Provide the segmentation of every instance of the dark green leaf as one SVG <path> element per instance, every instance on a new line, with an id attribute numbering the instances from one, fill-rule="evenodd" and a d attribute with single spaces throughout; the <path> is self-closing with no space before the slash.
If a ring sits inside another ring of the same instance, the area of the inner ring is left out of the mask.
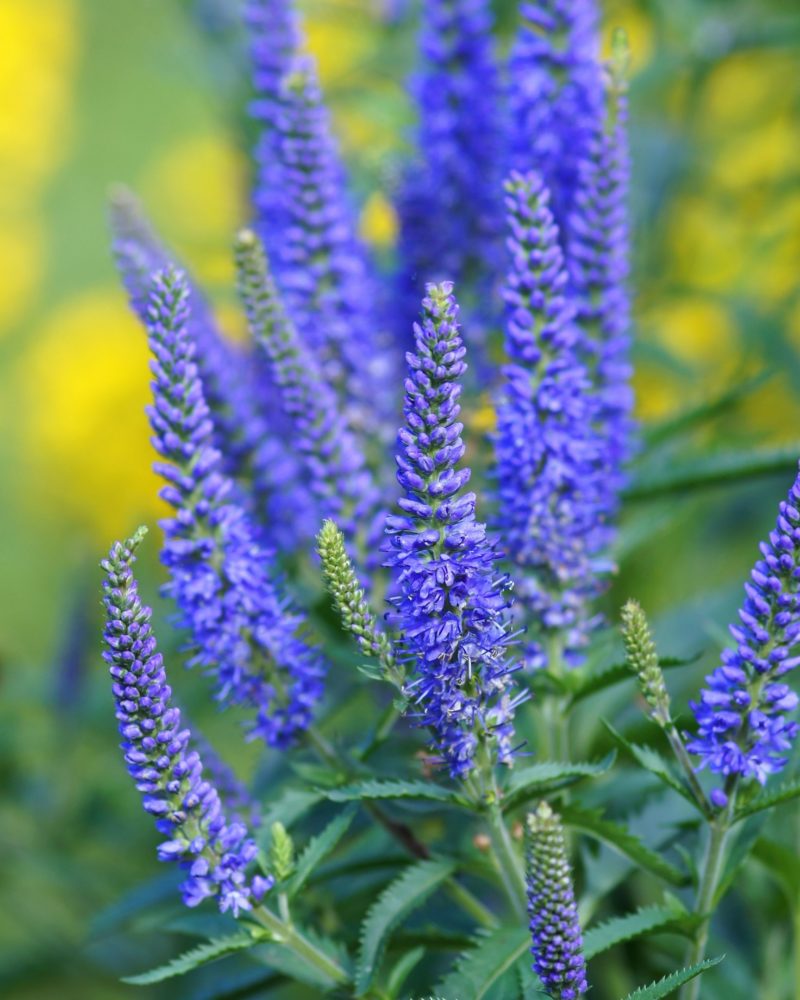
<path id="1" fill-rule="evenodd" d="M 757 813 L 800 797 L 800 776 L 775 788 L 758 795 L 737 809 L 735 817 L 737 821 Z"/>
<path id="2" fill-rule="evenodd" d="M 512 968 L 530 947 L 529 933 L 525 927 L 501 927 L 478 939 L 475 947 L 459 957 L 454 968 L 437 987 L 437 995 L 449 998 L 467 997 L 471 1000 L 481 1000 L 492 996 L 491 989 L 505 972 Z M 533 982 L 537 984 L 537 978 L 531 970 L 530 975 Z"/>
<path id="3" fill-rule="evenodd" d="M 511 773 L 503 796 L 503 808 L 507 810 L 518 806 L 534 795 L 540 795 L 572 784 L 586 777 L 596 777 L 608 771 L 613 764 L 616 755 L 613 751 L 600 761 L 577 763 L 545 762 L 514 769 Z"/>
<path id="4" fill-rule="evenodd" d="M 671 974 L 652 984 L 638 989 L 628 995 L 624 1000 L 660 1000 L 672 993 L 681 986 L 700 975 L 705 971 L 722 961 L 722 957 L 717 957 L 700 963 Z"/>
<path id="5" fill-rule="evenodd" d="M 624 493 L 628 500 L 640 500 L 672 494 L 683 494 L 728 483 L 751 480 L 757 477 L 785 472 L 788 476 L 796 472 L 800 444 L 769 449 L 759 449 L 750 451 L 722 452 L 680 462 L 673 462 L 658 472 L 641 473 Z"/>
<path id="6" fill-rule="evenodd" d="M 647 846 L 624 826 L 609 820 L 603 819 L 599 810 L 586 810 L 571 804 L 562 807 L 560 811 L 563 820 L 566 824 L 582 831 L 595 838 L 604 842 L 635 863 L 661 878 L 676 886 L 684 886 L 688 880 L 686 874 Z"/>
<path id="7" fill-rule="evenodd" d="M 614 740 L 622 747 L 629 752 L 640 765 L 658 778 L 666 785 L 674 790 L 698 809 L 697 803 L 687 786 L 680 780 L 666 760 L 654 749 L 630 742 L 609 723 L 603 719 L 603 724 Z"/>
<path id="8" fill-rule="evenodd" d="M 775 841 L 762 837 L 756 841 L 752 851 L 752 856 L 765 866 L 770 873 L 775 879 L 780 889 L 786 894 L 793 909 L 800 900 L 800 860 L 795 850 Z"/>
<path id="9" fill-rule="evenodd" d="M 625 681 L 635 679 L 635 674 L 626 663 L 618 663 L 610 666 L 597 673 L 592 674 L 582 679 L 580 685 L 574 690 L 569 704 L 570 708 L 591 695 Z M 704 654 L 700 652 L 690 657 L 664 657 L 659 659 L 659 664 L 663 670 L 690 665 L 698 660 Z"/>
<path id="10" fill-rule="evenodd" d="M 369 780 L 332 790 L 326 794 L 330 801 L 343 802 L 379 799 L 391 799 L 408 798 L 437 801 L 458 804 L 460 801 L 454 792 L 447 788 L 430 782 L 420 781 L 385 780 Z"/>
<path id="11" fill-rule="evenodd" d="M 327 990 L 333 985 L 332 980 L 312 963 L 300 957 L 292 950 L 277 942 L 265 942 L 252 951 L 252 956 L 262 964 L 280 973 L 288 979 L 306 983 Z M 313 944 L 317 950 L 327 955 L 345 969 L 350 969 L 350 959 L 345 949 L 328 939 L 308 928 L 302 928 L 303 936 Z"/>
<path id="12" fill-rule="evenodd" d="M 235 952 L 254 946 L 257 942 L 250 933 L 238 931 L 226 937 L 211 940 L 188 951 L 166 964 L 141 974 L 123 978 L 123 982 L 135 985 L 148 985 L 160 982 L 170 978 L 183 975 L 201 966 Z"/>
<path id="13" fill-rule="evenodd" d="M 287 889 L 288 897 L 293 897 L 305 883 L 316 867 L 336 846 L 351 824 L 358 807 L 354 805 L 345 809 L 331 821 L 321 833 L 310 841 L 297 861 L 295 873 L 290 880 Z"/>
<path id="14" fill-rule="evenodd" d="M 732 885 L 739 870 L 748 858 L 760 835 L 761 830 L 767 818 L 763 813 L 755 817 L 751 817 L 729 837 L 734 838 L 726 856 L 725 863 L 714 897 L 713 908 L 715 908 Z"/>
<path id="15" fill-rule="evenodd" d="M 586 931 L 584 935 L 584 956 L 588 960 L 623 942 L 662 929 L 684 915 L 685 911 L 676 907 L 650 906 L 624 916 L 611 919 Z"/>
<path id="16" fill-rule="evenodd" d="M 455 865 L 453 861 L 442 859 L 422 860 L 409 867 L 385 889 L 376 902 L 370 909 L 361 928 L 361 944 L 355 982 L 357 993 L 363 993 L 368 989 L 375 974 L 388 938 L 392 930 L 416 908 L 454 871 Z"/>
<path id="17" fill-rule="evenodd" d="M 387 979 L 387 984 L 386 991 L 391 998 L 398 997 L 399 992 L 408 976 L 417 964 L 421 961 L 425 954 L 425 948 L 421 946 L 411 950 L 401 957 L 391 971 Z"/>

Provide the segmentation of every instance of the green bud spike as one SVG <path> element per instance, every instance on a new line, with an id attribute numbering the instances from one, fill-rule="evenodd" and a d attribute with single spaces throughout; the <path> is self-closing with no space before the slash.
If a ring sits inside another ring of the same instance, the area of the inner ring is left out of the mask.
<path id="1" fill-rule="evenodd" d="M 376 618 L 366 600 L 352 563 L 346 551 L 344 535 L 334 521 L 327 519 L 317 537 L 318 551 L 321 557 L 324 579 L 344 629 L 353 635 L 364 653 L 378 660 L 387 679 L 396 683 L 400 680 L 390 639 L 378 629 Z"/>
<path id="2" fill-rule="evenodd" d="M 671 725 L 670 699 L 659 662 L 657 651 L 644 611 L 636 601 L 630 600 L 624 606 L 622 612 L 622 631 L 629 667 L 638 677 L 642 694 L 650 708 L 650 716 L 662 729 Z"/>

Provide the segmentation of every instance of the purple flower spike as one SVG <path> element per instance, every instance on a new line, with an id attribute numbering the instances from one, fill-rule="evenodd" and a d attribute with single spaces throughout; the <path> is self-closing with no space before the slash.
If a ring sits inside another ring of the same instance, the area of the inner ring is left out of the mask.
<path id="1" fill-rule="evenodd" d="M 561 821 L 546 802 L 541 802 L 535 813 L 528 816 L 529 851 L 528 856 L 528 909 L 533 942 L 534 968 L 549 996 L 555 1000 L 576 1000 L 588 990 L 585 962 L 582 951 L 582 937 Z"/>
<path id="2" fill-rule="evenodd" d="M 533 169 L 542 176 L 552 194 L 554 215 L 563 235 L 578 184 L 579 165 L 587 152 L 598 120 L 602 117 L 602 86 L 599 62 L 598 13 L 594 0 L 537 0 L 523 3 L 520 9 L 521 25 L 509 59 L 510 97 L 512 124 L 512 167 L 523 172 Z"/>
<path id="3" fill-rule="evenodd" d="M 508 661 L 509 603 L 506 597 L 507 580 L 495 571 L 496 554 L 483 525 L 475 519 L 475 494 L 463 492 L 471 471 L 458 467 L 464 453 L 459 416 L 460 379 L 466 367 L 451 282 L 428 286 L 421 323 L 415 326 L 416 352 L 407 356 L 410 371 L 406 382 L 405 425 L 399 433 L 397 478 L 406 495 L 398 501 L 402 514 L 386 519 L 391 564 L 394 568 L 398 593 L 388 619 L 400 629 L 405 649 L 416 665 L 416 674 L 408 693 L 419 707 L 419 723 L 434 730 L 434 747 L 455 778 L 471 770 L 480 741 L 488 743 L 496 761 L 511 763 L 514 711 L 522 697 L 510 694 L 512 668 Z"/>
<path id="4" fill-rule="evenodd" d="M 212 442 L 213 429 L 194 358 L 194 347 L 188 335 L 188 291 L 184 277 L 172 270 L 156 276 L 146 317 L 152 359 L 154 405 L 148 409 L 155 447 L 164 460 L 154 467 L 167 482 L 160 495 L 175 509 L 175 516 L 162 522 L 166 537 L 162 558 L 172 577 L 166 589 L 180 610 L 180 623 L 191 634 L 192 662 L 216 674 L 219 699 L 248 706 L 257 711 L 251 734 L 278 748 L 286 746 L 308 726 L 323 691 L 324 661 L 298 636 L 299 619 L 279 595 L 271 575 L 273 555 L 258 543 L 255 530 L 245 511 L 235 502 L 233 486 L 220 467 L 220 456 Z"/>
<path id="5" fill-rule="evenodd" d="M 170 704 L 171 692 L 150 623 L 152 611 L 141 603 L 132 569 L 135 551 L 145 532 L 141 528 L 128 542 L 115 543 L 102 566 L 106 575 L 103 586 L 105 614 L 104 659 L 109 663 L 125 762 L 143 798 L 144 807 L 155 819 L 157 830 L 167 838 L 157 849 L 160 861 L 177 861 L 189 874 L 181 888 L 185 904 L 193 907 L 207 898 L 216 898 L 221 912 L 231 911 L 235 917 L 252 908 L 272 885 L 273 879 L 257 876 L 248 881 L 246 870 L 257 854 L 257 847 L 242 822 L 227 822 L 217 789 L 203 777 L 203 765 L 199 754 L 189 749 L 191 733 L 181 727 L 180 711 Z"/>
<path id="6" fill-rule="evenodd" d="M 798 732 L 798 723 L 787 718 L 798 706 L 798 696 L 783 680 L 800 662 L 800 655 L 795 655 L 800 629 L 800 473 L 786 500 L 780 504 L 776 527 L 761 546 L 762 558 L 756 563 L 745 586 L 746 597 L 739 615 L 740 623 L 729 627 L 735 644 L 722 653 L 722 664 L 706 678 L 708 686 L 701 691 L 700 701 L 691 703 L 698 725 L 697 735 L 686 745 L 689 752 L 702 758 L 700 766 L 722 775 L 756 779 L 760 784 L 786 766 L 788 753 Z M 712 799 L 718 807 L 722 800 L 718 797 Z"/>
<path id="7" fill-rule="evenodd" d="M 579 356 L 581 341 L 567 287 L 568 278 L 545 186 L 536 174 L 514 174 L 507 184 L 510 265 L 504 293 L 507 308 L 506 349 L 512 363 L 504 368 L 505 383 L 497 406 L 498 428 L 495 437 L 499 530 L 512 565 L 517 597 L 536 633 L 525 657 L 530 668 L 546 664 L 546 639 L 553 634 L 564 636 L 568 660 L 575 661 L 595 623 L 588 606 L 603 588 L 611 564 L 602 554 L 607 541 L 605 469 L 601 468 L 601 441 L 595 428 L 599 412 L 587 371 Z"/>
<path id="8" fill-rule="evenodd" d="M 499 190 L 502 177 L 502 102 L 493 50 L 491 3 L 486 0 L 428 0 L 424 5 L 420 44 L 422 64 L 413 83 L 419 114 L 417 142 L 420 160 L 409 171 L 399 198 L 401 226 L 400 254 L 402 270 L 403 302 L 409 314 L 399 317 L 404 325 L 416 311 L 425 282 L 448 278 L 474 286 L 486 283 L 501 252 L 502 206 Z"/>

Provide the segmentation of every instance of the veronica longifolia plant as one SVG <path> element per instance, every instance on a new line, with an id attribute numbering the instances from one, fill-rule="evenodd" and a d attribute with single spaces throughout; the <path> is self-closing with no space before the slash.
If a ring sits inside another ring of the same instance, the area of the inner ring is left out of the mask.
<path id="1" fill-rule="evenodd" d="M 418 147 L 399 194 L 401 234 L 396 272 L 384 274 L 361 243 L 331 122 L 297 13 L 287 1 L 247 0 L 244 17 L 255 97 L 249 108 L 256 136 L 252 226 L 236 238 L 239 290 L 253 342 L 235 347 L 222 336 L 212 309 L 124 192 L 112 204 L 115 257 L 152 354 L 152 440 L 167 505 L 161 555 L 188 665 L 202 667 L 221 706 L 242 711 L 266 758 L 261 782 L 247 790 L 233 768 L 183 726 L 132 567 L 143 532 L 113 546 L 104 567 L 105 646 L 125 763 L 162 837 L 157 856 L 184 869 L 181 894 L 188 906 L 214 900 L 221 911 L 214 938 L 136 982 L 156 982 L 236 951 L 263 966 L 264 996 L 293 979 L 293 997 L 336 995 L 390 1000 L 435 992 L 450 999 L 613 996 L 592 965 L 596 955 L 627 940 L 665 931 L 686 940 L 687 968 L 669 973 L 664 950 L 641 949 L 636 968 L 663 978 L 632 996 L 654 1000 L 679 988 L 696 997 L 715 907 L 756 837 L 737 835 L 754 815 L 798 791 L 759 792 L 772 775 L 789 767 L 798 728 L 790 674 L 800 659 L 800 480 L 794 485 L 751 575 L 731 645 L 691 706 L 694 723 L 670 693 L 646 614 L 633 600 L 622 611 L 626 664 L 604 666 L 609 633 L 600 601 L 613 571 L 620 505 L 637 441 L 631 417 L 625 41 L 617 37 L 609 67 L 599 61 L 598 11 L 590 0 L 525 2 L 507 60 L 498 59 L 488 2 L 433 0 L 425 5 L 414 94 L 419 104 Z M 585 801 L 576 785 L 609 772 L 613 758 L 574 759 L 609 739 L 572 722 L 579 705 L 635 676 L 653 740 L 633 743 L 609 725 L 610 736 L 640 768 L 667 833 L 656 837 L 612 780 L 597 781 Z M 497 418 L 489 460 L 465 427 L 479 399 L 493 399 Z M 628 866 L 596 874 L 583 838 L 604 841 Z M 633 867 L 643 910 L 620 913 L 620 882 Z"/>

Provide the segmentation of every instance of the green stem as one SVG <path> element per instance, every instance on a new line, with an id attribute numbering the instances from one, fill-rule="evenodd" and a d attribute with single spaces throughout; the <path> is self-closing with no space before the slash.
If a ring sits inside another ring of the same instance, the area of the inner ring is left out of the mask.
<path id="1" fill-rule="evenodd" d="M 478 924 L 488 929 L 495 929 L 498 925 L 498 921 L 494 914 L 475 896 L 451 876 L 444 884 L 444 888 L 450 897 L 462 907 L 464 911 L 470 914 Z"/>
<path id="2" fill-rule="evenodd" d="M 568 718 L 565 708 L 564 699 L 554 695 L 548 698 L 546 704 L 546 716 L 548 739 L 548 749 L 551 759 L 557 761 L 568 761 L 570 757 L 568 727 Z M 546 649 L 548 670 L 556 679 L 560 678 L 563 672 L 563 643 L 561 637 L 553 634 L 546 642 Z"/>
<path id="3" fill-rule="evenodd" d="M 490 804 L 488 811 L 489 828 L 493 854 L 504 888 L 516 913 L 523 915 L 526 911 L 527 890 L 526 882 L 520 859 L 515 849 L 498 803 L 495 801 Z"/>
<path id="4" fill-rule="evenodd" d="M 725 849 L 733 815 L 736 792 L 736 776 L 733 776 L 725 790 L 728 795 L 728 803 L 724 811 L 714 818 L 709 825 L 709 835 L 694 912 L 700 919 L 694 938 L 687 951 L 686 965 L 694 965 L 704 960 L 708 940 L 712 910 L 725 858 Z M 700 1000 L 700 977 L 696 978 L 684 986 L 681 995 L 682 1000 Z"/>
<path id="5" fill-rule="evenodd" d="M 698 780 L 682 739 L 676 727 L 672 724 L 665 729 L 669 743 L 684 773 L 694 798 L 707 820 L 713 820 L 714 812 Z"/>
<path id="6" fill-rule="evenodd" d="M 321 951 L 299 932 L 285 923 L 263 904 L 252 911 L 252 916 L 260 925 L 268 930 L 273 939 L 289 948 L 301 959 L 309 963 L 332 982 L 339 985 L 347 985 L 350 981 L 349 975 L 336 961 Z"/>

